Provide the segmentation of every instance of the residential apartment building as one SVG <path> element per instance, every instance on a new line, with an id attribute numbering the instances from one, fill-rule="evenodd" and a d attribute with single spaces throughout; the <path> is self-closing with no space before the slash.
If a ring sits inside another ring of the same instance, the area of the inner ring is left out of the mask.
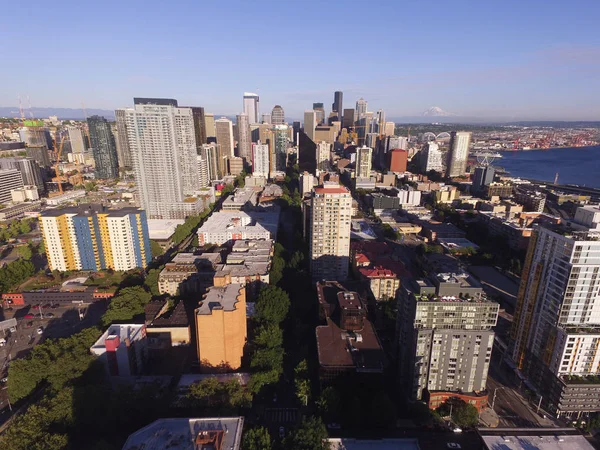
<path id="1" fill-rule="evenodd" d="M 250 128 L 248 120 L 248 116 L 244 113 L 243 113 L 236 116 L 236 121 L 238 140 L 237 149 L 238 151 L 236 156 L 240 157 L 249 162 L 251 158 L 251 146 L 252 144 L 250 132 Z"/>
<path id="2" fill-rule="evenodd" d="M 99 205 L 84 205 L 86 206 L 44 210 L 39 217 L 46 252 L 50 269 L 59 271 L 112 269 L 125 271 L 136 268 L 145 268 L 152 258 L 145 211 L 134 208 L 125 208 L 117 210 L 111 210 Z"/>
<path id="3" fill-rule="evenodd" d="M 443 172 L 442 154 L 440 150 L 438 145 L 434 142 L 430 142 L 425 145 L 421 151 L 420 158 L 420 167 L 422 172 L 426 173 L 432 170 L 438 172 Z"/>
<path id="4" fill-rule="evenodd" d="M 144 366 L 148 358 L 148 346 L 145 325 L 131 324 L 115 324 L 110 326 L 90 349 L 90 353 L 97 356 L 102 363 L 107 373 L 111 376 L 134 376 L 143 374 Z"/>
<path id="5" fill-rule="evenodd" d="M 313 189 L 310 206 L 310 237 L 309 241 L 310 263 L 311 272 L 314 279 L 327 280 L 345 280 L 348 274 L 352 204 L 352 198 L 349 191 L 344 187 L 334 182 L 326 182 L 321 186 Z"/>
<path id="6" fill-rule="evenodd" d="M 448 178 L 464 176 L 466 172 L 467 162 L 469 154 L 469 149 L 471 138 L 471 132 L 458 132 L 452 131 L 447 158 L 447 168 L 446 175 Z"/>
<path id="7" fill-rule="evenodd" d="M 316 154 L 317 159 L 316 163 L 317 173 L 328 171 L 330 167 L 331 150 L 332 146 L 330 143 L 323 141 L 317 143 Z"/>
<path id="8" fill-rule="evenodd" d="M 7 169 L 3 170 L 0 170 L 0 203 L 4 204 L 12 202 L 12 196 L 10 191 L 20 189 L 24 188 L 23 179 L 20 171 L 16 169 Z"/>
<path id="9" fill-rule="evenodd" d="M 255 176 L 260 176 L 268 178 L 270 173 L 270 153 L 268 144 L 262 144 L 259 139 L 258 143 L 252 144 L 252 174 Z"/>
<path id="10" fill-rule="evenodd" d="M 356 167 L 355 172 L 357 178 L 369 178 L 371 173 L 372 163 L 372 148 L 364 146 L 356 149 Z"/>
<path id="11" fill-rule="evenodd" d="M 279 209 L 269 211 L 222 211 L 213 213 L 198 230 L 199 243 L 201 246 L 209 243 L 220 245 L 228 243 L 241 239 L 276 239 L 279 221 Z"/>
<path id="12" fill-rule="evenodd" d="M 116 131 L 117 135 L 116 142 L 117 155 L 119 166 L 130 168 L 132 167 L 132 161 L 128 138 L 126 113 L 125 109 L 115 109 Z"/>
<path id="13" fill-rule="evenodd" d="M 88 126 L 90 137 L 90 142 L 95 162 L 95 176 L 99 179 L 111 179 L 119 177 L 119 166 L 115 140 L 111 128 L 110 123 L 103 117 L 95 115 L 87 119 Z"/>

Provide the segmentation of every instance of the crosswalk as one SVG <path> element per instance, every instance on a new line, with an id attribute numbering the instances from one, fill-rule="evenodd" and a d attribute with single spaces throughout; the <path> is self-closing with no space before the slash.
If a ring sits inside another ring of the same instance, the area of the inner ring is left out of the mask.
<path id="1" fill-rule="evenodd" d="M 285 424 L 292 424 L 297 422 L 298 418 L 298 408 L 269 408 L 265 410 L 265 418 L 268 423 Z"/>

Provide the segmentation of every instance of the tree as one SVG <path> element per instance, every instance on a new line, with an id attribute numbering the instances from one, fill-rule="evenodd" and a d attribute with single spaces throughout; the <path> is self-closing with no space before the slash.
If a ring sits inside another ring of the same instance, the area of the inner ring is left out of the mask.
<path id="1" fill-rule="evenodd" d="M 17 251 L 21 257 L 22 258 L 26 260 L 30 260 L 32 258 L 33 254 L 32 248 L 28 245 L 22 245 L 18 247 L 17 246 Z"/>
<path id="2" fill-rule="evenodd" d="M 329 445 L 326 441 L 328 434 L 325 426 L 319 417 L 312 416 L 308 418 L 303 418 L 301 424 L 287 437 L 285 448 L 293 450 L 329 450 Z"/>
<path id="3" fill-rule="evenodd" d="M 297 398 L 306 406 L 308 405 L 308 400 L 310 396 L 311 392 L 311 387 L 308 370 L 308 365 L 306 360 L 302 360 L 297 366 L 294 371 L 295 376 L 294 383 L 295 381 L 296 394 Z"/>
<path id="4" fill-rule="evenodd" d="M 160 294 L 158 286 L 158 280 L 161 270 L 159 269 L 151 269 L 145 279 L 144 284 L 153 296 L 159 296 Z"/>
<path id="5" fill-rule="evenodd" d="M 280 324 L 286 317 L 288 313 L 290 304 L 289 296 L 284 290 L 276 286 L 269 285 L 261 288 L 256 303 L 256 316 L 259 321 L 276 324 Z"/>
<path id="6" fill-rule="evenodd" d="M 283 333 L 281 329 L 278 325 L 270 323 L 261 326 L 257 331 L 254 339 L 254 343 L 259 346 L 264 348 L 268 348 L 281 347 L 283 344 Z"/>
<path id="7" fill-rule="evenodd" d="M 246 429 L 244 431 L 242 447 L 245 450 L 270 450 L 272 446 L 271 438 L 267 429 L 263 427 L 255 427 L 257 428 Z"/>
<path id="8" fill-rule="evenodd" d="M 19 259 L 1 268 L 0 269 L 0 292 L 6 293 L 11 291 L 35 273 L 34 265 L 29 261 L 23 259 Z"/>
<path id="9" fill-rule="evenodd" d="M 478 423 L 479 419 L 479 415 L 476 407 L 463 401 L 457 397 L 452 397 L 445 401 L 436 411 L 443 417 L 451 415 L 451 420 L 460 427 L 475 427 Z"/>
<path id="10" fill-rule="evenodd" d="M 156 241 L 152 240 L 150 240 L 150 245 L 152 256 L 155 257 L 160 256 L 164 254 L 164 251 L 162 247 Z"/>
<path id="11" fill-rule="evenodd" d="M 102 318 L 102 323 L 104 327 L 114 322 L 122 322 L 129 321 L 144 313 L 144 308 L 151 299 L 151 294 L 146 291 L 142 286 L 134 286 L 121 289 L 117 295 L 113 297 L 105 313 Z"/>
<path id="12" fill-rule="evenodd" d="M 317 405 L 322 415 L 325 420 L 330 421 L 335 420 L 339 411 L 340 404 L 341 398 L 339 391 L 335 388 L 330 386 L 325 388 L 321 393 L 319 400 L 317 401 Z"/>
<path id="13" fill-rule="evenodd" d="M 250 364 L 252 368 L 259 369 L 263 371 L 274 371 L 281 374 L 282 370 L 284 351 L 282 347 L 275 347 L 273 348 L 261 348 L 256 350 L 252 356 Z"/>

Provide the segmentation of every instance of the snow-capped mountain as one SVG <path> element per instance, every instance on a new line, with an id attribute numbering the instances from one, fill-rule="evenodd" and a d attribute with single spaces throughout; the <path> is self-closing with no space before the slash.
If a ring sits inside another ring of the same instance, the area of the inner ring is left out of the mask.
<path id="1" fill-rule="evenodd" d="M 427 110 L 422 113 L 422 116 L 431 117 L 443 117 L 454 116 L 454 114 L 445 111 L 439 107 L 437 106 L 432 106 Z"/>

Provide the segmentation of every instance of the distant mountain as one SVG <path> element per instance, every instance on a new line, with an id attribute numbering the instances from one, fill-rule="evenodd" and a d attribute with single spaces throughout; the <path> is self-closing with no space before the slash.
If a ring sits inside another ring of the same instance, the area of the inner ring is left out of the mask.
<path id="1" fill-rule="evenodd" d="M 85 120 L 83 109 L 46 107 L 34 107 L 24 111 L 26 118 L 30 118 L 32 113 L 34 117 L 39 119 L 51 116 L 56 116 L 60 119 L 67 120 Z M 86 108 L 87 117 L 94 115 L 104 116 L 107 119 L 114 120 L 114 110 L 110 110 Z M 20 117 L 19 107 L 0 107 L 0 117 L 16 118 Z"/>
<path id="2" fill-rule="evenodd" d="M 455 114 L 450 113 L 444 110 L 437 106 L 432 106 L 427 110 L 422 113 L 423 118 L 424 117 L 444 117 L 455 116 Z"/>

